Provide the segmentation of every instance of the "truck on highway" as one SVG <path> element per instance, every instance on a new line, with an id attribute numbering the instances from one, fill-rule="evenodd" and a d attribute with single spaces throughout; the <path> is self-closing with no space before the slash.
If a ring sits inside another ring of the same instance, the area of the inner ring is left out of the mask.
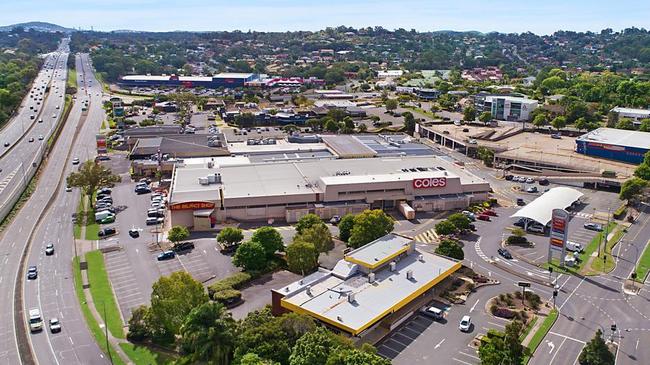
<path id="1" fill-rule="evenodd" d="M 29 317 L 28 321 L 30 330 L 30 332 L 37 332 L 42 330 L 43 324 L 42 318 L 40 313 L 40 309 L 34 308 L 29 310 Z"/>

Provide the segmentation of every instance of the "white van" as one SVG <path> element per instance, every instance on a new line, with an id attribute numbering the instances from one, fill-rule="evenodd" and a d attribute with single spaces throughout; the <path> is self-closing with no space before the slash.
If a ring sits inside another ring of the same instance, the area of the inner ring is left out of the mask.
<path id="1" fill-rule="evenodd" d="M 579 253 L 583 251 L 581 244 L 575 242 L 567 241 L 566 244 L 566 250 L 573 252 L 577 252 Z"/>
<path id="2" fill-rule="evenodd" d="M 43 323 L 39 309 L 34 308 L 29 310 L 29 323 L 30 331 L 33 332 L 41 331 L 43 327 Z"/>
<path id="3" fill-rule="evenodd" d="M 114 214 L 109 211 L 105 210 L 106 211 L 102 211 L 95 213 L 95 221 L 98 222 L 102 220 L 111 216 L 114 216 Z"/>
<path id="4" fill-rule="evenodd" d="M 538 233 L 542 233 L 542 235 L 545 231 L 545 227 L 540 224 L 532 224 L 528 226 L 527 229 L 529 232 Z"/>

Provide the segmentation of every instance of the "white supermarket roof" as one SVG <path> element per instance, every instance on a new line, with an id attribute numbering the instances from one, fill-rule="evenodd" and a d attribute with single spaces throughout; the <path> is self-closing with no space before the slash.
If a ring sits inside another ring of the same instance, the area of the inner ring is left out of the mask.
<path id="1" fill-rule="evenodd" d="M 552 211 L 555 209 L 565 209 L 584 195 L 584 194 L 577 190 L 566 187 L 557 187 L 551 189 L 522 208 L 510 217 L 513 218 L 525 218 L 530 219 L 544 225 L 548 224 L 551 220 L 552 216 Z"/>

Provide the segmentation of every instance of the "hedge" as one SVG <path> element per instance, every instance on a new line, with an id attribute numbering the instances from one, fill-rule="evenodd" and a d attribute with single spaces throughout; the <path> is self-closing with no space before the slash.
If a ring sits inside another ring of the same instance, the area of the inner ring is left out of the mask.
<path id="1" fill-rule="evenodd" d="M 621 219 L 625 217 L 627 206 L 624 202 L 615 212 L 614 210 L 613 217 L 616 219 Z"/>
<path id="2" fill-rule="evenodd" d="M 239 289 L 253 279 L 253 276 L 248 273 L 244 272 L 240 272 L 232 275 L 228 277 L 214 283 L 208 287 L 209 296 L 214 297 L 216 294 L 218 292 L 235 289 Z"/>
<path id="3" fill-rule="evenodd" d="M 527 238 L 525 237 L 523 237 L 511 235 L 512 236 L 507 237 L 506 242 L 506 244 L 511 245 L 523 244 L 527 243 Z"/>
<path id="4" fill-rule="evenodd" d="M 219 302 L 226 303 L 230 302 L 234 300 L 238 300 L 240 299 L 242 294 L 239 290 L 231 289 L 227 289 L 216 292 L 213 296 L 212 299 Z"/>

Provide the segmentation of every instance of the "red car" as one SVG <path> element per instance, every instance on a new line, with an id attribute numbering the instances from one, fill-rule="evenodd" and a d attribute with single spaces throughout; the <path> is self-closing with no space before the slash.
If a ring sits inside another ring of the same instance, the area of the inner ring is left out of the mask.
<path id="1" fill-rule="evenodd" d="M 483 213 L 483 214 L 478 215 L 477 218 L 479 220 L 486 221 L 490 221 L 490 216 L 486 214 Z"/>
<path id="2" fill-rule="evenodd" d="M 491 210 L 486 210 L 481 213 L 489 216 L 497 216 L 497 213 L 495 211 Z"/>

